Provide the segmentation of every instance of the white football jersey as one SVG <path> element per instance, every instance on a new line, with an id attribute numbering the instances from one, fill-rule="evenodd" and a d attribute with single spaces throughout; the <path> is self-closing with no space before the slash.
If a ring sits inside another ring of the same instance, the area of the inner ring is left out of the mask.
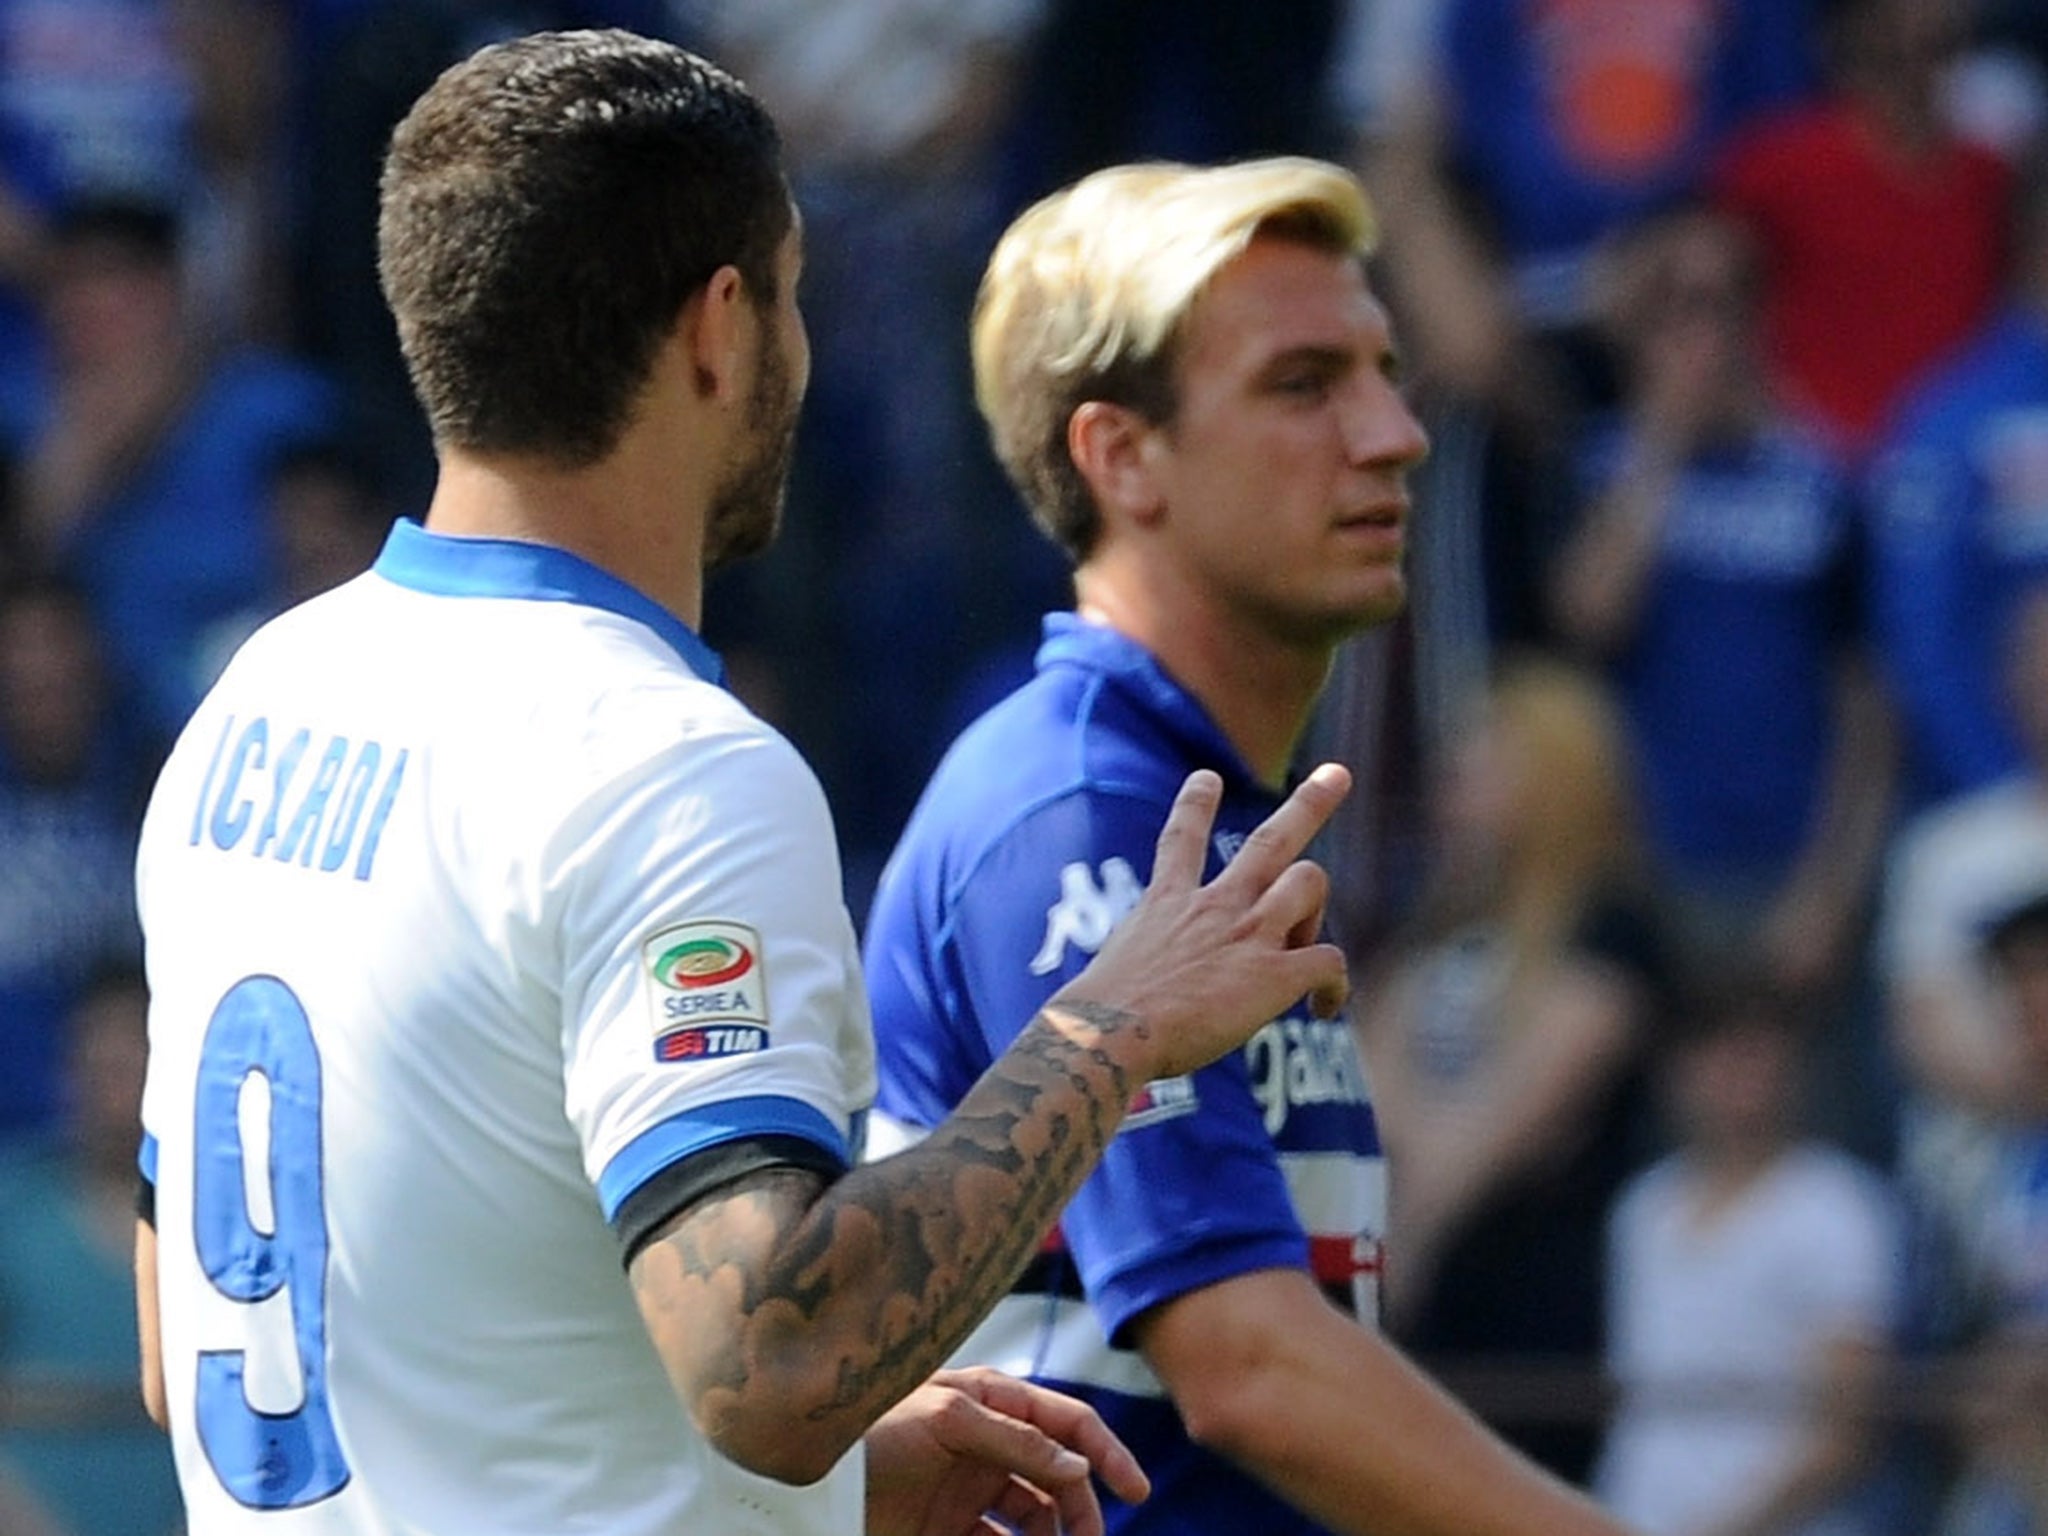
<path id="1" fill-rule="evenodd" d="M 634 1198 L 699 1154 L 765 1137 L 831 1168 L 848 1163 L 874 1083 L 869 1022 L 829 815 L 816 780 L 789 745 L 717 685 L 718 661 L 685 626 L 623 583 L 558 549 L 434 535 L 402 523 L 372 572 L 273 621 L 251 639 L 195 714 L 161 774 L 143 830 L 137 882 L 152 995 L 142 1163 L 154 1182 L 164 1363 L 177 1461 L 193 1530 L 213 1536 L 384 1533 L 698 1536 L 859 1531 L 863 1491 L 858 1450 L 818 1486 L 791 1489 L 728 1463 L 693 1430 L 637 1314 L 614 1229 Z"/>

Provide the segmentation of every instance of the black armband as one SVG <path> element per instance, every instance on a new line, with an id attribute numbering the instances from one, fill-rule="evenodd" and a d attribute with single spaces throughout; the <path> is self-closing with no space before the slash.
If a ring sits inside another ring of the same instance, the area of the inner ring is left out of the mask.
<path id="1" fill-rule="evenodd" d="M 629 1265 L 643 1246 L 673 1217 L 720 1187 L 748 1175 L 775 1167 L 791 1167 L 818 1174 L 829 1183 L 845 1172 L 844 1164 L 828 1149 L 801 1136 L 767 1135 L 724 1142 L 688 1156 L 659 1171 L 624 1199 L 610 1221 Z"/>

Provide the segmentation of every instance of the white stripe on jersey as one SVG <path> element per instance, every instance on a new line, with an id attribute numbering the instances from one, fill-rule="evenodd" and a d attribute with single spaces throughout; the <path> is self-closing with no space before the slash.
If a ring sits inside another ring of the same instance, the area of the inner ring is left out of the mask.
<path id="1" fill-rule="evenodd" d="M 1277 1154 L 1298 1218 L 1310 1236 L 1352 1238 L 1364 1233 L 1376 1237 L 1384 1235 L 1387 1204 L 1387 1172 L 1384 1158 L 1366 1158 L 1349 1151 L 1311 1152 L 1282 1152 Z"/>
<path id="2" fill-rule="evenodd" d="M 954 1365 L 985 1364 L 1013 1374 L 1103 1388 L 1130 1396 L 1163 1400 L 1167 1395 L 1163 1385 L 1136 1350 L 1109 1348 L 1091 1307 L 1083 1300 L 1050 1294 L 1014 1294 L 1004 1299 L 954 1356 Z"/>

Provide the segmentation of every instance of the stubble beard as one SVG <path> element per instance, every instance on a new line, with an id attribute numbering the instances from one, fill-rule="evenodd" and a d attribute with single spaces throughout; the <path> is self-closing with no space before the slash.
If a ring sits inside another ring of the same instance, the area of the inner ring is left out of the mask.
<path id="1" fill-rule="evenodd" d="M 747 405 L 747 457 L 737 462 L 709 508 L 705 538 L 705 568 L 708 573 L 767 550 L 779 531 L 793 457 L 800 404 L 791 385 L 790 371 L 780 349 L 764 337 L 755 384 Z"/>

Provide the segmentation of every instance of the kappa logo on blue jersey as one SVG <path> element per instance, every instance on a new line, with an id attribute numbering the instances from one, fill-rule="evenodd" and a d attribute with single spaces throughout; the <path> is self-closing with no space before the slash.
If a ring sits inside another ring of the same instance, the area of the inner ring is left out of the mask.
<path id="1" fill-rule="evenodd" d="M 1083 861 L 1068 862 L 1060 872 L 1061 898 L 1047 911 L 1047 924 L 1042 944 L 1028 966 L 1032 975 L 1048 975 L 1060 965 L 1069 942 L 1090 955 L 1100 949 L 1116 923 L 1138 903 L 1143 891 L 1128 860 L 1114 856 L 1101 863 L 1099 876 Z"/>
<path id="2" fill-rule="evenodd" d="M 768 1044 L 765 982 L 760 935 L 748 925 L 722 920 L 700 920 L 666 928 L 645 939 L 640 950 L 648 979 L 656 1061 L 683 1062 L 757 1052 Z"/>

